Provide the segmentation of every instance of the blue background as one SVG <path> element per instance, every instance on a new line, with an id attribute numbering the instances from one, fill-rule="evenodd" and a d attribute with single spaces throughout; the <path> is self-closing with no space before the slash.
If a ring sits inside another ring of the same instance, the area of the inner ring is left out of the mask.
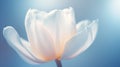
<path id="1" fill-rule="evenodd" d="M 54 61 L 49 62 L 47 63 L 36 65 L 32 65 L 27 63 L 17 55 L 15 51 L 9 46 L 3 36 L 2 32 L 4 27 L 10 25 L 14 27 L 22 37 L 27 38 L 24 26 L 24 20 L 26 13 L 29 8 L 35 8 L 40 10 L 49 11 L 53 9 L 62 9 L 70 6 L 74 8 L 75 12 L 76 22 L 87 19 L 90 20 L 99 19 L 99 26 L 98 33 L 96 39 L 89 49 L 88 47 L 86 51 L 75 58 L 70 60 L 64 60 L 62 61 L 63 67 L 120 67 L 120 15 L 118 16 L 112 15 L 111 11 L 109 10 L 108 3 L 111 1 L 109 0 L 50 0 L 52 1 L 48 0 L 0 0 L 0 67 L 56 67 Z"/>

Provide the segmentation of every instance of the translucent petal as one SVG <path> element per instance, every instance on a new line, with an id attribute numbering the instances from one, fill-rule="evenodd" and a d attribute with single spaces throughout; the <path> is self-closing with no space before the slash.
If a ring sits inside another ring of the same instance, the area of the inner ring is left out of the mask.
<path id="1" fill-rule="evenodd" d="M 25 25 L 29 41 L 30 41 L 32 48 L 31 46 L 32 52 L 32 54 L 33 52 L 35 56 L 40 59 L 47 61 L 54 59 L 55 59 L 55 51 L 54 53 L 55 49 L 52 37 L 51 35 L 45 26 L 43 26 L 42 22 L 41 24 L 42 20 L 41 21 L 40 17 L 42 18 L 42 16 L 40 16 L 38 20 L 37 18 L 38 14 L 37 13 L 36 15 L 37 11 L 33 9 L 34 10 L 30 9 L 32 10 L 29 10 L 26 16 L 26 18 Z"/>
<path id="2" fill-rule="evenodd" d="M 44 25 L 48 28 L 51 33 L 53 38 L 54 38 L 54 41 L 56 45 L 56 54 L 58 58 L 62 56 L 61 55 L 63 52 L 65 45 L 65 44 L 72 36 L 73 35 L 76 33 L 75 23 L 74 12 L 72 8 L 67 8 L 69 9 L 59 10 L 54 10 L 49 13 L 48 14 L 44 20 Z"/>
<path id="3" fill-rule="evenodd" d="M 30 44 L 26 42 L 25 44 L 25 41 L 24 39 L 20 38 L 18 34 L 14 28 L 10 26 L 8 26 L 4 28 L 3 33 L 3 34 L 5 38 L 9 44 L 21 57 L 27 61 L 31 63 L 43 63 L 44 61 L 39 60 L 34 57 L 28 52 L 26 48 L 27 46 L 28 45 Z M 24 43 L 23 41 L 23 40 L 24 40 Z M 25 45 L 26 47 L 24 47 Z M 22 40 L 22 41 L 21 41 L 21 40 Z"/>
<path id="4" fill-rule="evenodd" d="M 47 36 L 52 38 L 54 43 L 54 48 L 55 50 L 53 52 L 55 51 L 56 52 L 56 56 L 59 57 L 60 57 L 64 49 L 64 48 L 66 41 L 68 41 L 72 36 L 73 35 L 76 33 L 75 22 L 74 16 L 74 12 L 72 8 L 68 8 L 70 9 L 58 10 L 54 10 L 50 12 L 46 13 L 48 12 L 39 11 L 34 9 L 32 9 L 29 11 L 28 12 L 27 17 L 26 15 L 27 20 L 26 18 L 26 24 L 25 22 L 27 32 L 31 32 L 27 30 L 30 30 L 30 26 L 31 26 L 32 29 L 34 26 L 32 26 L 31 25 L 32 23 L 36 23 L 38 24 L 36 25 L 40 25 L 45 28 L 47 28 L 45 29 L 49 32 L 46 32 L 50 34 L 46 34 Z M 27 37 L 33 36 L 32 33 L 28 33 L 29 36 Z M 37 28 L 35 28 L 33 31 L 34 31 L 34 33 Z M 28 39 L 30 39 L 34 38 L 32 37 L 30 38 Z M 38 27 L 39 28 L 41 27 L 39 26 Z M 33 39 L 35 40 L 34 42 L 37 40 Z M 36 37 L 35 35 L 34 37 Z M 36 27 L 38 26 L 36 26 L 35 27 Z M 49 35 L 51 36 L 48 36 Z"/>
<path id="5" fill-rule="evenodd" d="M 63 54 L 62 59 L 70 59 L 75 57 L 84 51 L 91 45 L 95 38 L 97 31 L 97 21 L 96 20 L 91 23 L 89 22 L 81 22 L 77 24 L 77 29 L 78 33 L 70 40 L 68 42 L 65 48 L 65 50 Z"/>

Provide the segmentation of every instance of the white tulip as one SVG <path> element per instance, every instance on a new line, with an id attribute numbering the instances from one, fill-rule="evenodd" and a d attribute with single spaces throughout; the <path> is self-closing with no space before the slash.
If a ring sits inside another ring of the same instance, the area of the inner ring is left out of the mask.
<path id="1" fill-rule="evenodd" d="M 91 21 L 93 22 L 86 20 L 82 21 L 78 23 L 75 22 L 75 20 L 73 8 L 70 8 L 72 7 L 61 10 L 52 10 L 51 12 L 47 12 L 41 11 L 34 9 L 29 9 L 26 16 L 25 21 L 25 26 L 27 34 L 28 40 L 29 41 L 25 40 L 19 36 L 17 32 L 12 26 L 8 26 L 4 28 L 3 33 L 3 34 L 5 38 L 12 48 L 16 49 L 15 50 L 21 57 L 30 62 L 37 63 L 42 63 L 47 62 L 52 60 L 56 60 L 58 67 L 60 67 L 60 60 L 65 59 L 71 59 L 77 56 L 87 49 L 92 43 L 94 40 L 96 36 L 98 26 L 97 25 L 97 20 Z"/>

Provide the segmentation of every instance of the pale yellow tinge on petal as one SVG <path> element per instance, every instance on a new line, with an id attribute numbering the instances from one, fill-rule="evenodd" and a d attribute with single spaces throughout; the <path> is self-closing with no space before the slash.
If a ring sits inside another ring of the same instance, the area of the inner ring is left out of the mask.
<path id="1" fill-rule="evenodd" d="M 62 55 L 66 45 L 66 42 L 72 38 L 76 33 L 76 28 L 75 21 L 74 12 L 72 8 L 71 7 L 66 9 L 60 10 L 53 10 L 49 12 L 40 11 L 35 9 L 31 9 L 28 14 L 27 21 L 28 25 L 28 27 L 26 23 L 26 26 L 28 33 L 29 40 L 31 43 L 32 48 L 33 52 L 34 54 L 35 52 L 35 56 L 37 56 L 39 58 L 44 60 L 45 59 L 49 60 L 61 58 Z M 46 47 L 50 44 L 45 44 L 47 43 L 42 44 L 43 42 L 42 43 L 38 41 L 40 40 L 40 41 L 44 39 L 44 38 L 40 39 L 39 38 L 40 35 L 38 34 L 39 32 L 40 34 L 39 29 L 43 31 L 40 31 L 43 33 L 45 33 L 45 37 L 46 37 L 47 34 L 48 38 L 47 38 L 50 43 L 49 39 L 50 37 L 53 41 L 52 40 L 53 44 L 51 44 L 52 47 L 48 48 Z M 51 49 L 53 50 L 49 52 L 47 50 L 47 54 L 45 54 L 47 49 Z M 40 47 L 44 46 L 44 47 L 47 48 L 45 49 Z M 38 29 L 38 30 L 36 33 L 36 29 Z M 44 44 L 47 45 L 45 46 L 44 45 Z M 39 47 L 38 45 L 39 43 Z M 48 32 L 45 32 L 46 31 Z"/>
<path id="2" fill-rule="evenodd" d="M 66 8 L 68 9 L 60 10 L 54 10 L 48 13 L 48 14 L 44 20 L 43 23 L 46 28 L 48 28 L 49 32 L 50 31 L 54 41 L 55 45 L 56 58 L 61 58 L 61 56 L 64 50 L 66 43 L 70 38 L 71 40 L 71 38 L 76 32 L 75 20 L 74 16 L 74 12 L 72 8 Z"/>
<path id="3" fill-rule="evenodd" d="M 52 42 L 52 38 L 51 35 L 49 34 L 49 31 L 40 23 L 39 22 L 36 22 L 36 25 L 34 26 L 39 27 L 40 30 L 38 32 L 41 31 L 41 33 L 43 33 L 43 36 L 45 34 L 45 37 L 47 37 L 47 39 L 50 39 L 46 41 L 46 40 L 44 40 L 44 37 L 43 40 L 40 39 L 37 40 L 40 41 L 41 43 L 34 43 L 34 45 L 36 45 L 36 46 L 32 46 L 32 49 L 33 51 L 36 54 L 36 56 L 38 56 L 38 57 L 42 57 L 44 61 L 45 60 L 45 61 L 49 61 L 55 59 L 55 52 L 54 52 L 55 50 L 54 50 L 54 46 L 53 45 L 54 45 L 54 43 L 52 44 L 52 43 L 49 43 L 49 42 L 47 43 L 47 41 L 49 41 Z M 38 36 L 37 36 L 39 38 L 39 36 L 42 37 L 40 36 L 41 34 L 38 34 Z M 43 41 L 44 40 L 44 43 L 42 42 L 41 41 Z M 37 32 L 36 32 L 36 35 L 37 35 Z M 51 46 L 48 45 L 51 44 Z M 50 38 L 48 38 L 49 36 Z M 34 25 L 34 24 L 33 25 Z M 33 27 L 32 28 L 33 28 Z M 47 44 L 46 44 L 47 43 Z M 40 46 L 41 45 L 41 46 Z M 48 46 L 49 46 L 49 47 Z M 43 48 L 42 48 L 43 47 Z"/>
<path id="4" fill-rule="evenodd" d="M 57 59 L 61 59 L 63 52 L 64 54 L 65 46 L 68 44 L 66 44 L 76 33 L 76 31 L 75 31 L 70 34 L 72 35 L 70 35 L 63 39 L 65 40 L 60 43 L 62 45 L 60 47 L 61 49 L 57 55 L 56 59 L 57 57 Z"/>

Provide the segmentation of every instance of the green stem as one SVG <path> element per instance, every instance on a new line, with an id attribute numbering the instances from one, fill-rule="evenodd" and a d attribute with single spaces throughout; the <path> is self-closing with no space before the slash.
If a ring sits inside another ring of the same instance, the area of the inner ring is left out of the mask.
<path id="1" fill-rule="evenodd" d="M 58 67 L 62 67 L 62 65 L 61 61 L 56 59 L 55 61 L 57 66 Z"/>

